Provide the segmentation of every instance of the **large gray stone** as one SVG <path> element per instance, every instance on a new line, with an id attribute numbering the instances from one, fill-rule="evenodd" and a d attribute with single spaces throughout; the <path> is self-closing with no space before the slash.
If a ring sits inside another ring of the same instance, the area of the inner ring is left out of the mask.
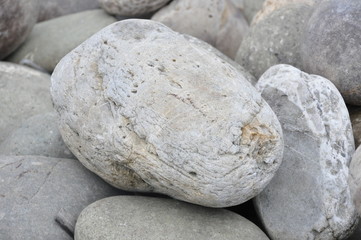
<path id="1" fill-rule="evenodd" d="M 8 137 L 0 144 L 0 155 L 31 155 L 52 157 L 59 158 L 75 158 L 63 141 L 58 128 L 58 121 L 56 113 L 52 112 L 41 114 L 32 117 L 27 120 L 17 129 L 10 133 Z"/>
<path id="2" fill-rule="evenodd" d="M 361 70 L 360 66 L 361 58 L 361 30 L 360 26 L 361 10 L 361 0 L 355 0 L 341 1 L 339 0 L 326 0 L 319 4 L 312 15 L 307 24 L 302 42 L 302 60 L 305 71 L 323 76 L 333 82 L 341 93 L 346 103 L 357 105 L 361 105 Z"/>
<path id="3" fill-rule="evenodd" d="M 134 19 L 121 21 L 111 25 L 96 34 L 66 56 L 57 66 L 52 76 L 52 95 L 55 106 L 60 116 L 60 130 L 65 142 L 80 161 L 87 167 L 115 186 L 126 190 L 153 191 L 169 195 L 175 198 L 203 205 L 217 207 L 237 205 L 257 195 L 273 177 L 282 157 L 283 145 L 281 128 L 275 115 L 256 90 L 237 69 L 209 49 L 172 30 L 158 22 Z"/>
<path id="4" fill-rule="evenodd" d="M 88 205 L 99 199 L 120 194 L 119 190 L 113 188 L 98 177 L 83 167 L 77 160 L 50 158 L 35 156 L 0 156 L 0 233 L 1 239 L 12 240 L 47 240 L 51 239 L 58 240 L 72 239 L 71 235 L 75 225 L 76 220 L 81 211 Z"/>
<path id="5" fill-rule="evenodd" d="M 92 204 L 82 211 L 76 223 L 75 236 L 75 240 L 93 240 L 97 239 L 118 240 L 120 235 L 124 239 L 138 239 L 161 240 L 175 239 L 180 240 L 198 239 L 199 240 L 217 240 L 221 239 L 234 240 L 267 240 L 268 238 L 257 226 L 241 216 L 226 210 L 206 208 L 174 200 L 144 197 L 124 196 L 103 199 Z"/>
<path id="6" fill-rule="evenodd" d="M 60 60 L 64 56 L 88 38 L 98 31 L 110 24 L 116 22 L 115 18 L 106 14 L 103 10 L 90 10 L 57 18 L 36 24 L 28 39 L 19 49 L 9 56 L 7 60 L 9 61 L 18 63 L 25 59 L 30 61 L 50 72 L 52 72 L 55 67 Z"/>
<path id="7" fill-rule="evenodd" d="M 285 147 L 283 161 L 276 175 L 262 193 L 255 198 L 255 203 L 260 216 L 271 238 L 281 240 L 317 239 L 322 240 L 344 239 L 352 233 L 357 223 L 357 216 L 348 185 L 349 165 L 354 150 L 354 146 L 351 125 L 347 109 L 341 95 L 332 83 L 323 77 L 307 74 L 289 65 L 278 65 L 271 68 L 261 77 L 256 86 L 277 115 L 282 125 L 284 135 Z"/>
<path id="8" fill-rule="evenodd" d="M 300 39 L 302 35 L 305 23 L 307 22 L 312 12 L 312 7 L 305 4 L 290 4 L 273 12 L 270 14 L 257 24 L 251 26 L 249 34 L 244 39 L 239 49 L 235 60 L 240 64 L 258 79 L 267 69 L 274 65 L 281 64 L 289 64 L 299 68 L 301 68 L 300 44 Z"/>
<path id="9" fill-rule="evenodd" d="M 23 121 L 32 116 L 41 113 L 47 112 L 53 110 L 52 103 L 49 90 L 50 86 L 50 76 L 48 75 L 26 67 L 12 63 L 0 62 L 0 132 L 0 143 L 7 137 L 10 132 L 16 128 L 20 127 Z"/>
<path id="10" fill-rule="evenodd" d="M 240 9 L 238 9 L 230 0 L 174 0 L 167 6 L 158 11 L 152 18 L 153 20 L 161 22 L 177 32 L 188 34 L 198 38 L 210 44 L 218 49 L 233 60 L 241 43 L 248 31 L 248 24 Z"/>

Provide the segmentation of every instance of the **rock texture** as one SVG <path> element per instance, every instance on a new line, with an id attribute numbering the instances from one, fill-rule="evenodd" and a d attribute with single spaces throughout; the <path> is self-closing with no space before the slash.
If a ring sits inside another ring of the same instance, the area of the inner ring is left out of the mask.
<path id="1" fill-rule="evenodd" d="M 345 239 L 353 230 L 357 223 L 357 216 L 348 185 L 349 165 L 354 148 L 351 126 L 346 106 L 340 94 L 332 83 L 326 79 L 315 75 L 309 75 L 289 65 L 278 65 L 269 69 L 261 78 L 256 85 L 277 115 L 282 125 L 284 135 L 285 147 L 283 161 L 276 175 L 262 193 L 256 197 L 255 203 L 261 218 L 268 232 L 272 239 L 286 240 L 301 239 Z"/>
<path id="2" fill-rule="evenodd" d="M 350 166 L 350 182 L 351 190 L 354 202 L 356 206 L 359 213 L 360 215 L 361 213 L 361 148 L 359 147 L 353 156 L 352 159 Z"/>
<path id="3" fill-rule="evenodd" d="M 20 65 L 4 62 L 0 62 L 0 117 L 0 143 L 6 138 L 11 131 L 21 126 L 22 121 L 34 115 L 50 111 L 53 109 L 49 90 L 50 86 L 50 75 L 42 73 Z"/>
<path id="4" fill-rule="evenodd" d="M 0 3 L 0 60 L 4 58 L 18 47 L 27 38 L 36 22 L 37 17 L 39 8 L 37 0 L 2 0 Z"/>
<path id="5" fill-rule="evenodd" d="M 59 158 L 75 158 L 63 141 L 58 128 L 58 121 L 56 113 L 52 112 L 41 114 L 32 117 L 27 120 L 17 129 L 12 132 L 0 145 L 0 155 L 28 155 L 43 156 Z"/>
<path id="6" fill-rule="evenodd" d="M 78 161 L 71 159 L 64 159 L 50 158 L 35 156 L 0 156 L 0 233 L 1 239 L 37 239 L 41 240 L 58 239 L 72 239 L 71 232 L 74 228 L 77 217 L 84 208 L 95 201 L 103 198 L 116 195 L 121 193 L 84 168 Z"/>
<path id="7" fill-rule="evenodd" d="M 238 70 L 209 50 L 189 40 L 191 38 L 173 31 L 160 23 L 147 20 L 125 20 L 113 24 L 99 32 L 75 49 L 60 62 L 53 73 L 51 90 L 54 103 L 60 117 L 60 130 L 64 140 L 75 155 L 85 166 L 99 175 L 113 185 L 123 189 L 143 191 L 153 191 L 169 195 L 175 198 L 207 206 L 220 207 L 240 204 L 258 194 L 272 178 L 279 166 L 283 148 L 281 128 L 273 112 L 257 91 Z"/>
<path id="8" fill-rule="evenodd" d="M 75 240 L 91 240 L 100 239 L 115 240 L 122 236 L 123 239 L 159 239 L 164 240 L 168 239 L 187 240 L 191 239 L 208 240 L 216 239 L 243 240 L 255 239 L 260 240 L 267 240 L 268 238 L 257 226 L 241 216 L 226 210 L 206 208 L 168 199 L 164 199 L 144 197 L 119 196 L 103 199 L 92 204 L 83 210 L 76 223 L 75 236 Z"/>
<path id="9" fill-rule="evenodd" d="M 36 24 L 28 40 L 6 60 L 18 63 L 25 60 L 28 60 L 50 72 L 52 72 L 55 67 L 62 57 L 78 46 L 81 43 L 98 31 L 112 23 L 116 22 L 116 19 L 108 15 L 102 10 L 90 10 L 57 18 L 44 22 Z"/>
<path id="10" fill-rule="evenodd" d="M 99 0 L 99 2 L 102 8 L 106 10 L 109 14 L 116 15 L 132 17 L 146 14 L 151 13 L 159 9 L 168 3 L 171 0 Z"/>
<path id="11" fill-rule="evenodd" d="M 250 28 L 250 32 L 244 39 L 239 49 L 236 57 L 236 61 L 245 68 L 258 79 L 267 69 L 274 65 L 281 64 L 289 64 L 296 67 L 301 68 L 300 43 L 305 23 L 307 22 L 312 12 L 312 8 L 305 4 L 292 4 L 284 7 L 273 12 L 262 21 Z"/>
<path id="12" fill-rule="evenodd" d="M 233 60 L 241 43 L 248 31 L 248 23 L 240 10 L 228 0 L 200 0 L 196 1 L 192 0 L 174 0 L 167 6 L 158 11 L 151 19 L 163 23 L 174 30 L 183 33 L 191 35 L 205 41 L 218 49 Z"/>
<path id="13" fill-rule="evenodd" d="M 361 108 L 359 107 L 350 106 L 348 107 L 351 121 L 355 143 L 355 147 L 357 148 L 361 143 Z"/>
<path id="14" fill-rule="evenodd" d="M 319 4 L 312 15 L 306 27 L 302 43 L 302 60 L 305 71 L 323 76 L 333 82 L 341 93 L 346 103 L 357 105 L 361 105 L 361 69 L 359 64 L 361 61 L 361 30 L 359 21 L 361 17 L 361 1 L 357 0 L 342 1 L 336 0 L 327 0 Z"/>

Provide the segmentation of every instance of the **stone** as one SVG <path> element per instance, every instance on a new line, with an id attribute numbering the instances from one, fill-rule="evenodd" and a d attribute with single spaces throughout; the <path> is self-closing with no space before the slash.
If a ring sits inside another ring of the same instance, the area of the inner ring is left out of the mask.
<path id="1" fill-rule="evenodd" d="M 240 0 L 244 2 L 244 9 L 243 11 L 248 21 L 249 24 L 250 22 L 251 24 L 252 20 L 258 11 L 262 9 L 263 4 L 265 0 Z M 232 0 L 235 1 L 241 1 L 239 0 Z"/>
<path id="2" fill-rule="evenodd" d="M 107 184 L 97 176 L 86 169 L 76 160 L 72 159 L 65 159 L 51 158 L 36 156 L 0 156 L 0 235 L 2 239 L 37 239 L 41 240 L 58 239 L 73 239 L 71 229 L 74 229 L 75 223 L 78 216 L 83 209 L 90 204 L 100 199 L 111 196 L 118 195 L 123 193 Z"/>
<path id="3" fill-rule="evenodd" d="M 56 113 L 52 112 L 45 113 L 36 115 L 23 122 L 23 123 L 19 128 L 14 130 L 0 145 L 0 155 L 27 155 L 44 156 L 58 158 L 75 158 L 63 141 L 58 128 L 58 122 Z"/>
<path id="4" fill-rule="evenodd" d="M 92 204 L 82 211 L 77 221 L 75 231 L 75 240 L 91 240 L 100 239 L 115 240 L 122 236 L 123 239 L 169 239 L 186 240 L 190 239 L 207 240 L 215 239 L 244 240 L 254 239 L 261 240 L 267 240 L 268 238 L 257 226 L 241 216 L 224 209 L 212 209 L 185 203 L 174 200 L 145 197 L 125 196 L 118 196 L 102 199 Z"/>
<path id="5" fill-rule="evenodd" d="M 99 2 L 102 8 L 110 14 L 113 15 L 117 15 L 131 17 L 139 16 L 151 13 L 161 8 L 169 2 L 171 0 L 140 0 L 142 1 L 136 0 L 99 0 Z"/>
<path id="6" fill-rule="evenodd" d="M 348 107 L 352 126 L 354 139 L 355 141 L 355 146 L 356 148 L 361 145 L 361 109 L 360 107 L 350 106 Z"/>
<path id="7" fill-rule="evenodd" d="M 361 61 L 361 28 L 359 27 L 361 15 L 361 1 L 357 0 L 342 1 L 338 0 L 329 0 L 327 1 L 322 1 L 315 9 L 306 26 L 302 40 L 301 47 L 301 57 L 304 70 L 310 73 L 320 75 L 332 81 L 341 93 L 346 103 L 354 105 L 361 105 L 361 69 L 359 64 Z"/>
<path id="8" fill-rule="evenodd" d="M 262 21 L 255 25 L 251 26 L 249 34 L 244 39 L 237 53 L 235 60 L 258 79 L 264 72 L 272 66 L 279 64 L 288 64 L 300 68 L 302 68 L 300 52 L 300 39 L 302 35 L 305 23 L 307 22 L 312 12 L 312 8 L 305 4 L 292 4 L 284 7 L 273 12 Z"/>
<path id="9" fill-rule="evenodd" d="M 309 75 L 289 65 L 278 65 L 272 67 L 261 77 L 256 86 L 278 117 L 283 129 L 285 147 L 283 160 L 280 168 L 270 183 L 255 199 L 255 204 L 258 212 L 271 239 L 287 240 L 306 239 L 345 239 L 352 233 L 357 224 L 358 218 L 352 199 L 348 183 L 349 165 L 354 150 L 354 146 L 351 125 L 346 105 L 337 89 L 328 79 L 315 75 Z"/>
<path id="10" fill-rule="evenodd" d="M 175 31 L 193 36 L 202 40 L 210 44 L 232 59 L 234 58 L 241 43 L 248 31 L 248 24 L 240 9 L 238 9 L 230 0 L 200 0 L 196 1 L 192 0 L 174 0 L 167 6 L 158 11 L 152 18 L 153 20 L 161 22 Z"/>
<path id="11" fill-rule="evenodd" d="M 98 31 L 110 24 L 116 22 L 115 18 L 106 14 L 103 10 L 92 10 L 64 16 L 36 24 L 28 39 L 19 49 L 9 56 L 7 60 L 13 62 L 18 63 L 26 59 L 32 62 L 51 73 L 60 60 L 62 58 L 81 43 Z"/>
<path id="12" fill-rule="evenodd" d="M 0 62 L 0 94 L 1 98 L 0 105 L 0 144 L 11 132 L 13 130 L 21 126 L 22 122 L 28 118 L 34 115 L 47 112 L 53 110 L 52 103 L 49 90 L 50 86 L 50 75 L 16 64 L 4 62 Z"/>
<path id="13" fill-rule="evenodd" d="M 148 20 L 133 19 L 118 22 L 106 27 L 68 54 L 57 66 L 52 76 L 51 92 L 55 107 L 60 117 L 60 131 L 66 144 L 78 159 L 88 168 L 113 185 L 125 190 L 140 191 L 152 191 L 168 195 L 178 199 L 206 206 L 217 207 L 237 205 L 257 195 L 273 177 L 282 157 L 283 145 L 281 128 L 276 117 L 268 105 L 256 90 L 237 69 L 208 49 L 190 40 L 191 36 L 185 36 L 172 30 L 160 23 Z"/>
<path id="14" fill-rule="evenodd" d="M 37 21 L 40 22 L 55 18 L 62 16 L 89 10 L 100 8 L 98 1 L 99 0 L 75 0 L 77 1 L 71 0 L 38 0 L 39 2 L 39 13 Z"/>
<path id="15" fill-rule="evenodd" d="M 355 204 L 360 215 L 361 213 L 361 147 L 358 147 L 356 152 L 354 153 L 350 166 L 350 181 L 351 191 L 353 198 Z"/>
<path id="16" fill-rule="evenodd" d="M 1 0 L 0 15 L 0 60 L 4 58 L 12 52 L 23 43 L 31 31 L 36 22 L 38 14 L 39 8 L 37 0 Z"/>

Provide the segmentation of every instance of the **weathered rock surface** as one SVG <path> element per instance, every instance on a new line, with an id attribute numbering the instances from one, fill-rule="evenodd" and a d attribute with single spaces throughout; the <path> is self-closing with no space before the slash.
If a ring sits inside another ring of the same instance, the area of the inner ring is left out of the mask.
<path id="1" fill-rule="evenodd" d="M 360 26 L 361 10 L 361 1 L 357 0 L 342 1 L 336 0 L 323 1 L 318 5 L 307 24 L 302 43 L 302 60 L 305 71 L 323 76 L 333 82 L 341 93 L 346 103 L 357 105 L 361 105 L 361 70 L 360 66 L 361 58 L 361 30 Z"/>
<path id="2" fill-rule="evenodd" d="M 52 95 L 55 106 L 60 116 L 60 130 L 64 140 L 71 150 L 84 165 L 113 185 L 126 190 L 153 191 L 169 195 L 175 198 L 207 206 L 220 207 L 240 204 L 258 194 L 271 179 L 280 164 L 283 148 L 281 128 L 275 115 L 256 90 L 237 69 L 212 52 L 160 23 L 147 20 L 125 20 L 113 24 L 102 30 L 75 49 L 58 64 L 52 76 Z"/>
<path id="3" fill-rule="evenodd" d="M 168 3 L 171 0 L 140 0 L 142 1 L 136 0 L 99 0 L 99 2 L 102 8 L 110 14 L 115 15 L 125 16 L 132 17 L 138 16 L 146 14 L 151 13 L 159 9 Z"/>
<path id="4" fill-rule="evenodd" d="M 249 71 L 253 75 L 258 79 L 267 69 L 274 65 L 281 64 L 289 64 L 296 67 L 301 68 L 300 43 L 305 23 L 307 22 L 312 12 L 312 8 L 308 5 L 304 4 L 292 4 L 284 7 L 273 12 L 262 21 L 250 28 L 250 32 L 244 39 L 239 49 L 236 57 L 236 61 Z"/>
<path id="5" fill-rule="evenodd" d="M 207 240 L 212 239 L 247 240 L 251 239 L 264 240 L 269 239 L 257 226 L 241 216 L 226 210 L 206 208 L 169 199 L 164 199 L 144 197 L 122 196 L 118 197 L 112 197 L 100 200 L 92 204 L 82 211 L 76 223 L 75 236 L 75 240 L 92 240 L 98 239 L 117 240 L 121 235 L 123 239 L 170 239 L 187 240 L 192 239 Z"/>
<path id="6" fill-rule="evenodd" d="M 200 0 L 196 1 L 192 0 L 174 0 L 167 6 L 158 11 L 152 18 L 152 20 L 159 21 L 178 32 L 188 34 L 198 38 L 210 44 L 218 49 L 233 60 L 241 43 L 248 31 L 248 24 L 240 9 L 238 9 L 230 0 Z"/>
<path id="7" fill-rule="evenodd" d="M 50 158 L 35 156 L 0 156 L 0 233 L 1 239 L 37 239 L 41 240 L 58 239 L 72 239 L 71 232 L 74 228 L 77 217 L 84 208 L 95 201 L 103 198 L 116 195 L 122 192 L 113 188 L 98 177 L 83 167 L 77 160 L 71 159 L 64 159 Z"/>
<path id="8" fill-rule="evenodd" d="M 361 109 L 360 107 L 350 106 L 348 107 L 351 121 L 355 143 L 355 147 L 357 148 L 361 143 Z"/>
<path id="9" fill-rule="evenodd" d="M 102 10 L 90 10 L 57 18 L 36 24 L 28 40 L 6 60 L 18 63 L 25 59 L 26 59 L 45 69 L 51 73 L 60 60 L 64 56 L 92 35 L 110 24 L 116 22 L 116 19 L 108 15 Z"/>
<path id="10" fill-rule="evenodd" d="M 74 158 L 74 156 L 66 146 L 62 139 L 62 138 L 58 129 L 58 123 L 57 114 L 53 112 L 48 112 L 50 113 L 39 114 L 28 119 L 17 129 L 10 133 L 8 137 L 0 144 L 0 155 L 27 155 L 44 156 L 58 158 Z"/>
<path id="11" fill-rule="evenodd" d="M 361 148 L 359 147 L 353 156 L 352 159 L 350 166 L 350 181 L 351 191 L 353 198 L 355 204 L 359 213 L 361 214 Z"/>
<path id="12" fill-rule="evenodd" d="M 36 22 L 38 14 L 39 8 L 37 0 L 1 0 L 0 5 L 0 60 L 4 58 L 18 47 L 27 38 Z"/>
<path id="13" fill-rule="evenodd" d="M 48 75 L 26 67 L 12 63 L 0 62 L 0 117 L 0 143 L 6 138 L 11 131 L 19 127 L 23 121 L 32 116 L 41 113 L 48 112 L 53 110 L 52 103 L 49 90 L 50 86 L 50 76 Z"/>
<path id="14" fill-rule="evenodd" d="M 285 147 L 283 161 L 276 175 L 262 193 L 255 198 L 255 203 L 261 218 L 268 232 L 272 239 L 345 239 L 353 230 L 357 223 L 357 216 L 348 185 L 349 165 L 354 149 L 352 131 L 347 109 L 340 94 L 332 83 L 323 77 L 307 74 L 289 65 L 279 65 L 271 68 L 262 76 L 256 85 L 277 115 L 282 125 L 284 135 Z"/>

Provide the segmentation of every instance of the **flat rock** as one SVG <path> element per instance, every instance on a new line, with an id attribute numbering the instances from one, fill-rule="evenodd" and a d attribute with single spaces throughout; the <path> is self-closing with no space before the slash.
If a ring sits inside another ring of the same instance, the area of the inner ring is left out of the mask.
<path id="1" fill-rule="evenodd" d="M 352 126 L 354 139 L 355 141 L 355 145 L 356 149 L 360 144 L 361 146 L 361 109 L 360 107 L 350 106 L 348 107 Z"/>
<path id="2" fill-rule="evenodd" d="M 50 75 L 19 65 L 11 63 L 0 62 L 0 94 L 1 98 L 0 105 L 0 143 L 6 138 L 11 131 L 21 126 L 22 122 L 31 116 L 53 110 L 52 103 L 49 90 L 50 86 Z"/>
<path id="3" fill-rule="evenodd" d="M 10 133 L 8 137 L 0 144 L 0 155 L 27 155 L 44 156 L 58 158 L 75 158 L 63 141 L 58 128 L 58 121 L 56 113 L 52 112 L 39 114 L 28 119 L 17 129 Z"/>
<path id="4" fill-rule="evenodd" d="M 169 239 L 186 240 L 190 239 L 209 240 L 213 239 L 246 240 L 252 239 L 263 240 L 269 239 L 257 226 L 241 216 L 226 210 L 206 208 L 174 200 L 144 197 L 124 196 L 118 196 L 100 200 L 92 204 L 82 211 L 76 223 L 75 236 L 75 240 L 91 240 L 100 239 L 115 240 L 122 236 L 123 239 L 154 239 L 164 240 Z"/>
<path id="5" fill-rule="evenodd" d="M 19 49 L 9 56 L 8 61 L 19 63 L 25 59 L 30 61 L 50 72 L 52 72 L 55 67 L 62 57 L 63 57 L 81 43 L 98 31 L 110 24 L 116 22 L 115 18 L 106 14 L 103 10 L 90 10 L 57 18 L 36 24 L 28 39 Z"/>
<path id="6" fill-rule="evenodd" d="M 332 81 L 341 93 L 346 103 L 361 106 L 361 70 L 360 66 L 361 58 L 361 28 L 359 27 L 361 15 L 361 1 L 357 0 L 342 1 L 336 0 L 327 0 L 318 4 L 307 24 L 302 42 L 302 48 L 301 53 L 304 70 L 310 73 L 321 75 Z"/>
<path id="7" fill-rule="evenodd" d="M 210 44 L 218 49 L 233 60 L 241 43 L 248 31 L 248 24 L 240 9 L 238 9 L 230 0 L 174 0 L 167 6 L 158 11 L 152 18 L 153 20 L 161 22 L 175 31 L 196 37 Z"/>
<path id="8" fill-rule="evenodd" d="M 2 239 L 37 239 L 42 240 L 57 239 L 61 240 L 72 239 L 71 235 L 74 228 L 77 217 L 84 208 L 95 201 L 103 198 L 120 194 L 119 190 L 113 188 L 98 177 L 83 167 L 77 160 L 71 159 L 64 159 L 50 158 L 35 156 L 0 156 L 0 235 Z"/>
<path id="9" fill-rule="evenodd" d="M 256 90 L 237 69 L 208 49 L 188 39 L 192 38 L 178 33 L 155 21 L 134 19 L 117 22 L 100 31 L 63 58 L 54 71 L 51 90 L 55 107 L 60 116 L 60 131 L 66 144 L 84 165 L 113 185 L 126 190 L 143 191 L 153 191 L 171 196 L 175 198 L 206 206 L 219 207 L 237 205 L 257 195 L 271 179 L 280 164 L 283 148 L 281 128 L 275 115 Z"/>
<path id="10" fill-rule="evenodd" d="M 356 226 L 358 218 L 352 200 L 348 183 L 349 165 L 354 150 L 354 146 L 351 125 L 347 109 L 341 95 L 332 83 L 325 78 L 315 75 L 309 75 L 289 65 L 278 65 L 271 68 L 261 77 L 256 86 L 277 115 L 282 125 L 283 130 L 285 147 L 283 161 L 276 175 L 262 193 L 255 198 L 255 203 L 260 216 L 271 238 L 280 240 L 313 239 L 344 239 L 350 235 Z"/>
<path id="11" fill-rule="evenodd" d="M 302 35 L 305 23 L 307 22 L 312 12 L 312 8 L 306 4 L 290 4 L 271 13 L 260 22 L 250 27 L 250 32 L 244 39 L 239 49 L 235 60 L 258 79 L 267 69 L 274 65 L 281 64 L 289 64 L 296 67 L 301 68 L 300 43 L 300 39 Z"/>
<path id="12" fill-rule="evenodd" d="M 12 52 L 23 43 L 31 31 L 36 22 L 38 14 L 39 8 L 37 0 L 1 0 L 0 7 L 0 60 L 2 59 Z"/>

